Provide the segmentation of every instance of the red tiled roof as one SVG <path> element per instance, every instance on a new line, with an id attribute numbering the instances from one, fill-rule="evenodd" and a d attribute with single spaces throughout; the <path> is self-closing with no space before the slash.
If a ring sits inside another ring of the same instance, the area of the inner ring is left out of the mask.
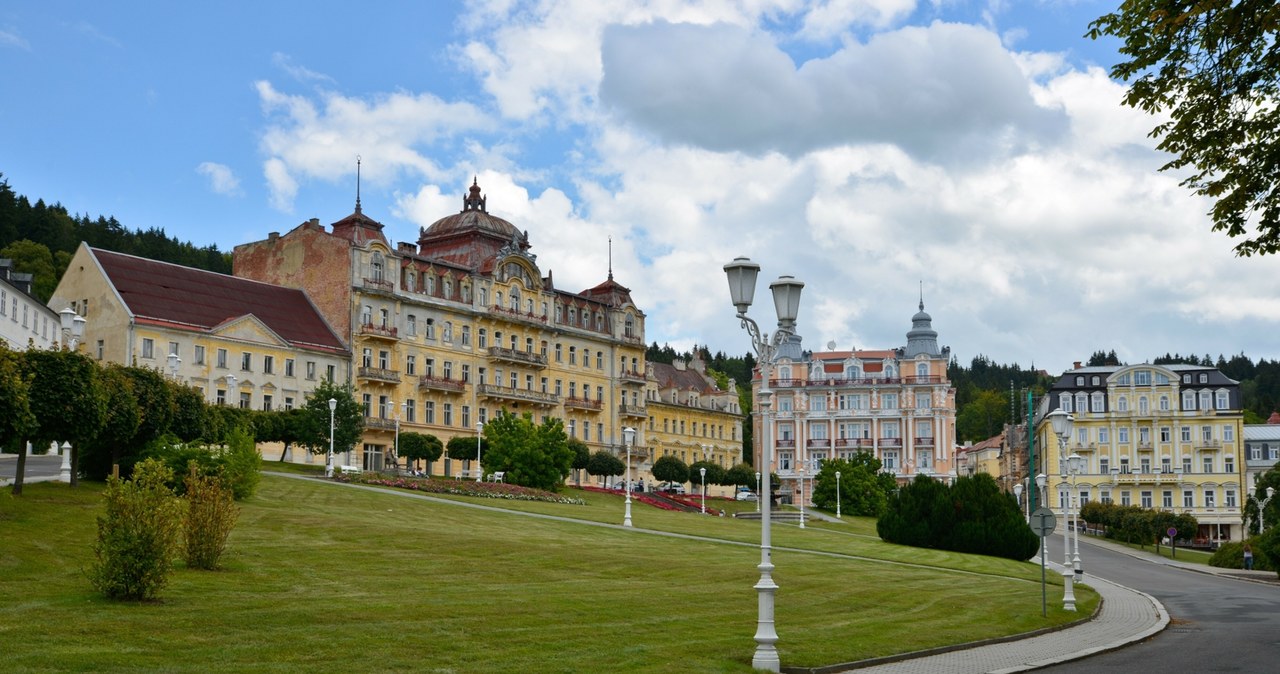
<path id="1" fill-rule="evenodd" d="M 695 390 L 701 393 L 708 393 L 719 392 L 713 382 L 709 384 L 703 375 L 691 369 L 681 370 L 672 365 L 660 363 L 649 363 L 652 365 L 654 378 L 660 389 L 676 388 L 680 390 Z"/>
<path id="2" fill-rule="evenodd" d="M 130 311 L 141 322 L 166 325 L 180 329 L 209 331 L 226 322 L 248 315 L 253 315 L 283 339 L 295 346 L 345 352 L 346 348 L 303 291 L 95 248 L 88 248 Z"/>

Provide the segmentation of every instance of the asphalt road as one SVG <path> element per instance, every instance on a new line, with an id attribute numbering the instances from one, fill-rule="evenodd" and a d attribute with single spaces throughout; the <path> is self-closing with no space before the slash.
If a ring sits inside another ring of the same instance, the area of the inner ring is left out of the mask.
<path id="1" fill-rule="evenodd" d="M 34 477 L 39 478 L 56 478 L 59 474 L 61 466 L 61 457 L 56 455 L 44 455 L 40 456 L 28 456 L 26 461 L 25 480 L 30 480 Z M 0 454 L 0 481 L 5 481 L 6 484 L 14 478 L 18 460 L 16 454 Z"/>
<path id="2" fill-rule="evenodd" d="M 1149 593 L 1164 604 L 1171 618 L 1170 627 L 1146 641 L 1115 651 L 1038 671 L 1060 673 L 1122 672 L 1126 673 L 1239 672 L 1263 673 L 1280 671 L 1280 585 L 1209 575 L 1136 558 L 1104 547 L 1091 545 L 1082 538 L 1080 544 L 1082 565 L 1087 575 L 1095 572 L 1101 577 Z M 1050 543 L 1050 560 L 1062 560 L 1061 536 Z"/>

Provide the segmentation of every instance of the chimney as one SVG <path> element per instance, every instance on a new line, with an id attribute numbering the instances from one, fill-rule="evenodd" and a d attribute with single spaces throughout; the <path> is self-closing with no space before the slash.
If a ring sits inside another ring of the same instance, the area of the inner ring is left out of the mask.
<path id="1" fill-rule="evenodd" d="M 1075 361 L 1073 367 L 1073 369 L 1081 369 L 1082 365 L 1081 361 Z"/>
<path id="2" fill-rule="evenodd" d="M 279 237 L 279 232 L 270 232 L 268 236 L 268 241 L 273 242 L 277 241 Z"/>

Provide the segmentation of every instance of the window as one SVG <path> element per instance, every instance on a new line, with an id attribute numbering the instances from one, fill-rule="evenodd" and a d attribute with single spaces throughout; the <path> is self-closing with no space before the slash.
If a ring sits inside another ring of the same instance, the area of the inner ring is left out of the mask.
<path id="1" fill-rule="evenodd" d="M 1194 492 L 1188 489 L 1183 491 L 1183 508 L 1194 508 Z"/>
<path id="2" fill-rule="evenodd" d="M 1216 507 L 1216 489 L 1209 487 L 1204 487 L 1204 508 L 1212 508 Z"/>
<path id="3" fill-rule="evenodd" d="M 1149 509 L 1153 508 L 1153 493 L 1147 489 L 1140 492 L 1140 504 L 1142 508 Z"/>
<path id="4" fill-rule="evenodd" d="M 1192 473 L 1192 458 L 1189 456 L 1184 456 L 1182 459 L 1182 470 L 1184 474 L 1188 474 Z"/>
<path id="5" fill-rule="evenodd" d="M 1224 492 L 1224 507 L 1233 508 L 1237 506 L 1236 495 L 1236 491 L 1233 489 L 1226 489 Z"/>
<path id="6" fill-rule="evenodd" d="M 144 338 L 142 341 L 142 358 L 150 359 L 154 358 L 154 341 L 150 338 Z"/>
<path id="7" fill-rule="evenodd" d="M 1122 395 L 1117 398 L 1117 404 L 1116 408 L 1118 412 L 1128 412 L 1128 401 L 1127 396 Z"/>
<path id="8" fill-rule="evenodd" d="M 1204 425 L 1201 427 L 1202 433 L 1202 440 L 1206 443 L 1211 442 L 1213 438 L 1212 433 L 1212 427 L 1208 425 Z"/>
<path id="9" fill-rule="evenodd" d="M 369 305 L 365 305 L 362 307 L 361 318 L 361 325 L 372 325 L 372 307 Z"/>
<path id="10" fill-rule="evenodd" d="M 361 367 L 367 368 L 372 367 L 372 348 L 362 348 L 362 354 Z"/>
<path id="11" fill-rule="evenodd" d="M 274 357 L 269 355 L 263 357 L 263 374 L 274 374 Z"/>
<path id="12" fill-rule="evenodd" d="M 898 405 L 898 399 L 897 394 L 883 394 L 881 401 L 881 409 L 897 409 Z"/>
<path id="13" fill-rule="evenodd" d="M 273 399 L 273 395 L 269 394 L 263 394 L 263 405 L 262 410 L 268 412 L 272 410 Z"/>
<path id="14" fill-rule="evenodd" d="M 285 358 L 285 377 L 295 377 L 295 359 L 291 358 Z"/>
<path id="15" fill-rule="evenodd" d="M 408 335 L 412 337 L 417 335 L 417 324 L 416 317 L 411 314 L 407 316 L 406 322 Z"/>
<path id="16" fill-rule="evenodd" d="M 1166 456 L 1162 457 L 1161 464 L 1161 472 L 1167 474 L 1172 473 L 1172 462 L 1170 457 Z"/>
<path id="17" fill-rule="evenodd" d="M 194 348 L 194 358 L 195 364 L 200 365 L 205 365 L 205 347 L 201 345 L 196 345 Z"/>
<path id="18" fill-rule="evenodd" d="M 451 403 L 443 403 L 442 412 L 443 410 L 443 424 L 450 427 L 453 423 L 453 412 Z"/>
<path id="19" fill-rule="evenodd" d="M 562 348 L 561 344 L 557 343 L 554 348 L 555 354 L 555 362 L 563 362 L 562 355 Z"/>
<path id="20" fill-rule="evenodd" d="M 452 368 L 453 366 L 452 361 L 443 361 L 443 377 L 446 379 L 452 379 Z"/>
<path id="21" fill-rule="evenodd" d="M 1214 472 L 1214 461 L 1213 457 L 1209 456 L 1205 456 L 1203 459 L 1203 463 L 1204 473 L 1208 474 Z"/>
<path id="22" fill-rule="evenodd" d="M 252 361 L 252 356 L 250 352 L 242 352 L 241 367 L 241 371 L 251 371 Z"/>
<path id="23" fill-rule="evenodd" d="M 1075 395 L 1075 407 L 1078 412 L 1085 412 L 1087 408 L 1087 395 L 1083 392 L 1077 392 Z"/>
<path id="24" fill-rule="evenodd" d="M 1123 427 L 1117 429 L 1117 439 L 1118 443 L 1122 444 L 1126 444 L 1130 442 L 1129 433 L 1129 428 Z"/>
<path id="25" fill-rule="evenodd" d="M 241 392 L 239 400 L 239 407 L 242 409 L 250 409 L 251 403 L 251 392 Z"/>
<path id="26" fill-rule="evenodd" d="M 368 417 L 372 416 L 372 409 L 371 394 L 366 393 L 362 395 L 362 411 L 364 416 Z"/>
<path id="27" fill-rule="evenodd" d="M 431 401 L 424 401 L 423 405 L 424 413 L 424 421 L 428 424 L 435 424 L 435 403 Z"/>
<path id="28" fill-rule="evenodd" d="M 287 410 L 292 410 L 294 407 L 294 398 L 291 396 L 285 396 L 284 409 Z"/>
<path id="29" fill-rule="evenodd" d="M 1127 506 L 1131 505 L 1131 496 L 1129 490 L 1121 490 L 1121 506 Z"/>
<path id="30" fill-rule="evenodd" d="M 1062 411 L 1069 413 L 1073 411 L 1072 406 L 1072 398 L 1070 393 L 1062 393 L 1059 397 L 1059 406 Z"/>
<path id="31" fill-rule="evenodd" d="M 604 370 L 603 361 L 603 351 L 598 351 L 596 355 L 596 368 L 600 370 Z M 545 341 L 543 344 L 544 351 L 545 349 Z"/>
<path id="32" fill-rule="evenodd" d="M 1099 469 L 1100 473 L 1106 475 L 1110 473 L 1110 458 L 1105 456 L 1099 458 Z"/>
<path id="33" fill-rule="evenodd" d="M 1199 401 L 1200 399 L 1199 409 L 1203 410 L 1207 410 L 1211 409 L 1212 399 L 1212 392 L 1205 390 L 1199 393 Z"/>
<path id="34" fill-rule="evenodd" d="M 1128 474 L 1132 471 L 1130 471 L 1129 457 L 1121 457 L 1119 461 L 1120 474 Z"/>
<path id="35" fill-rule="evenodd" d="M 1159 401 L 1159 411 L 1170 411 L 1170 401 L 1168 395 L 1161 395 Z"/>
<path id="36" fill-rule="evenodd" d="M 1208 377 L 1207 373 L 1200 373 L 1198 376 L 1198 382 L 1203 384 L 1204 383 L 1208 383 Z"/>
<path id="37" fill-rule="evenodd" d="M 1191 442 L 1191 426 L 1182 426 L 1180 430 L 1180 436 L 1182 442 Z"/>
<path id="38" fill-rule="evenodd" d="M 406 375 L 412 376 L 416 374 L 416 355 L 408 355 L 406 358 L 406 365 L 405 367 Z"/>
<path id="39" fill-rule="evenodd" d="M 1170 490 L 1164 490 L 1162 493 L 1162 507 L 1168 509 L 1173 509 L 1173 492 Z"/>
<path id="40" fill-rule="evenodd" d="M 1140 386 L 1146 386 L 1150 385 L 1150 371 L 1142 370 L 1136 371 L 1136 384 Z"/>
<path id="41" fill-rule="evenodd" d="M 379 353 L 378 368 L 385 370 L 390 368 L 390 355 L 388 351 L 384 350 L 380 350 Z"/>
<path id="42" fill-rule="evenodd" d="M 215 400 L 217 405 L 226 405 L 226 391 L 223 389 L 218 389 L 216 392 L 216 396 Z"/>
<path id="43" fill-rule="evenodd" d="M 102 360 L 104 356 L 104 340 L 100 339 L 96 341 L 96 350 L 97 360 Z"/>
<path id="44" fill-rule="evenodd" d="M 387 309 L 383 308 L 384 309 L 380 309 L 380 321 L 379 323 L 380 327 L 385 329 L 389 327 L 389 313 Z"/>
<path id="45" fill-rule="evenodd" d="M 1231 425 L 1224 425 L 1222 428 L 1222 440 L 1225 442 L 1230 442 L 1234 441 L 1234 427 Z"/>
<path id="46" fill-rule="evenodd" d="M 1142 457 L 1140 460 L 1140 468 L 1139 472 L 1143 474 L 1147 474 L 1151 472 L 1151 461 L 1149 457 Z"/>
<path id="47" fill-rule="evenodd" d="M 332 382 L 336 381 L 335 377 L 336 371 L 336 366 L 331 364 L 326 366 L 326 377 L 328 381 Z"/>
<path id="48" fill-rule="evenodd" d="M 461 381 L 464 383 L 468 383 L 470 380 L 470 364 L 461 364 Z"/>
<path id="49" fill-rule="evenodd" d="M 477 337 L 478 347 L 482 349 L 487 348 L 487 339 L 488 341 L 487 330 L 484 328 L 479 328 L 477 331 Z"/>
<path id="50" fill-rule="evenodd" d="M 1141 427 L 1139 430 L 1139 444 L 1144 446 L 1148 446 L 1151 444 L 1150 433 L 1150 428 L 1145 427 Z"/>
<path id="51" fill-rule="evenodd" d="M 1225 456 L 1224 459 L 1224 472 L 1229 473 L 1235 473 L 1235 463 L 1234 456 Z"/>
<path id="52" fill-rule="evenodd" d="M 471 342 L 471 330 L 470 326 L 461 326 L 461 346 L 470 346 Z"/>
<path id="53" fill-rule="evenodd" d="M 1182 395 L 1182 410 L 1195 410 L 1195 395 L 1193 391 L 1184 391 Z"/>
<path id="54" fill-rule="evenodd" d="M 316 363 L 313 361 L 306 361 L 306 380 L 316 380 Z"/>
<path id="55" fill-rule="evenodd" d="M 1171 442 L 1171 428 L 1166 426 L 1160 428 L 1160 442 L 1165 443 Z"/>
<path id="56" fill-rule="evenodd" d="M 1109 437 L 1109 428 L 1105 427 L 1099 427 L 1097 430 L 1098 442 L 1101 444 L 1107 444 L 1110 442 Z"/>
<path id="57" fill-rule="evenodd" d="M 927 393 L 917 393 L 915 397 L 915 407 L 918 409 L 927 409 L 931 407 L 931 396 Z"/>
<path id="58" fill-rule="evenodd" d="M 464 428 L 468 428 L 471 426 L 470 415 L 470 406 L 464 404 L 461 408 L 461 424 Z"/>
<path id="59" fill-rule="evenodd" d="M 809 407 L 811 411 L 825 411 L 827 408 L 827 401 L 825 395 L 819 395 L 810 397 L 810 403 Z"/>

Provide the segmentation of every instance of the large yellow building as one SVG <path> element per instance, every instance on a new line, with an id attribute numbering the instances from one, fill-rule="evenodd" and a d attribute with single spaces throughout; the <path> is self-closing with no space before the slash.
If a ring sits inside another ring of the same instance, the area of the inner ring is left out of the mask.
<path id="1" fill-rule="evenodd" d="M 1242 489 L 1244 483 L 1243 424 L 1239 384 L 1210 366 L 1140 364 L 1125 366 L 1080 367 L 1064 373 L 1041 401 L 1036 418 L 1037 445 L 1044 449 L 1034 470 L 1048 477 L 1046 504 L 1060 512 L 1066 509 L 1068 494 L 1074 495 L 1073 509 L 1093 499 L 1194 515 L 1201 525 L 1196 537 L 1206 544 L 1240 538 Z M 1083 457 L 1085 467 L 1073 486 L 1062 461 L 1064 453 L 1049 423 L 1048 414 L 1059 409 L 1072 414 L 1074 423 L 1064 452 Z"/>
<path id="2" fill-rule="evenodd" d="M 640 467 L 646 472 L 658 458 L 671 455 L 688 465 L 701 461 L 713 463 L 725 469 L 742 462 L 742 416 L 736 386 L 731 379 L 727 388 L 722 388 L 707 374 L 704 362 L 696 354 L 691 361 L 676 360 L 673 364 L 648 363 L 645 402 L 647 415 L 648 445 L 645 449 L 648 462 Z M 708 486 L 708 493 L 723 494 L 728 489 Z M 691 482 L 696 484 L 700 477 L 691 475 Z"/>
<path id="3" fill-rule="evenodd" d="M 94 248 L 81 243 L 51 299 L 50 306 L 71 308 L 86 320 L 82 350 L 99 361 L 157 369 L 201 390 L 210 404 L 234 404 L 251 409 L 286 409 L 299 406 L 324 377 L 343 382 L 349 375 L 350 353 L 303 291 Z"/>
<path id="4" fill-rule="evenodd" d="M 421 230 L 417 243 L 390 245 L 380 224 L 362 213 L 359 201 L 353 214 L 333 224 L 329 232 L 314 219 L 287 233 L 235 247 L 234 274 L 305 289 L 353 351 L 355 396 L 365 405 L 366 431 L 359 448 L 364 469 L 381 469 L 393 455 L 397 430 L 431 434 L 446 442 L 453 437 L 476 437 L 477 427 L 501 410 L 562 419 L 570 436 L 584 441 L 593 452 L 603 449 L 624 456 L 622 427 L 637 427 L 636 447 L 647 447 L 644 314 L 632 301 L 628 290 L 609 276 L 596 287 L 576 292 L 555 287 L 551 272 L 540 269 L 527 235 L 505 220 L 489 213 L 480 187 L 474 183 L 463 200 L 463 209 Z M 432 467 L 436 474 L 473 476 L 470 461 L 444 461 Z M 635 451 L 632 468 L 638 475 L 647 457 Z"/>

